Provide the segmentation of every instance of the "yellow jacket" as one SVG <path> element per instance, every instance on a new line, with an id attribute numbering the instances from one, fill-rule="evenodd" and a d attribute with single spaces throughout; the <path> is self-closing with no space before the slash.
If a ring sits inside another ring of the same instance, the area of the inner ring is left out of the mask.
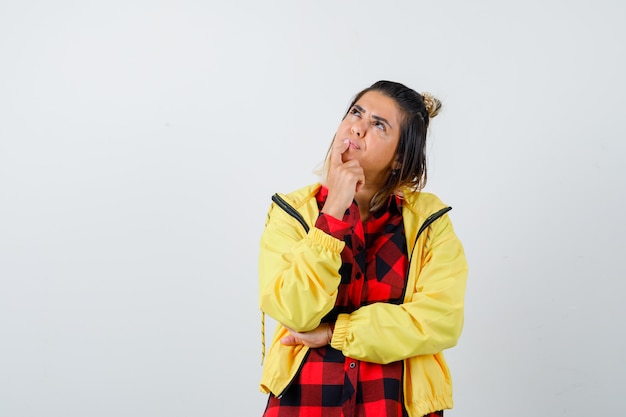
<path id="1" fill-rule="evenodd" d="M 402 212 L 410 263 L 404 302 L 400 305 L 376 303 L 362 307 L 350 314 L 340 314 L 335 324 L 331 346 L 350 358 L 376 363 L 388 363 L 404 359 L 404 395 L 406 409 L 411 417 L 422 416 L 434 411 L 453 408 L 451 376 L 442 351 L 456 345 L 462 331 L 467 265 L 462 245 L 455 234 L 444 204 L 434 194 L 407 192 L 404 196 Z M 260 386 L 262 392 L 280 396 L 295 376 L 309 348 L 302 345 L 285 347 L 279 340 L 288 334 L 284 326 L 303 332 L 315 329 L 323 318 L 334 306 L 340 280 L 341 253 L 345 243 L 314 227 L 319 212 L 315 196 L 321 184 L 314 184 L 280 197 L 301 215 L 300 221 L 275 203 L 271 205 L 261 239 L 259 261 L 260 309 L 278 322 L 264 363 Z"/>

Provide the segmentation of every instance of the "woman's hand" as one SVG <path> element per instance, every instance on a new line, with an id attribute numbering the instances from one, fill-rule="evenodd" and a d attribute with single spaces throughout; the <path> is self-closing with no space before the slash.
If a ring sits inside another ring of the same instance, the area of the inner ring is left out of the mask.
<path id="1" fill-rule="evenodd" d="M 304 345 L 311 348 L 318 348 L 330 344 L 332 337 L 332 331 L 328 323 L 323 323 L 315 329 L 311 331 L 302 333 L 298 332 L 286 327 L 290 334 L 279 341 L 284 345 L 294 346 L 295 345 Z"/>
<path id="2" fill-rule="evenodd" d="M 350 160 L 343 162 L 342 155 L 350 148 L 350 140 L 343 140 L 345 141 L 335 143 L 331 151 L 329 171 L 327 176 L 326 183 L 328 190 L 328 196 L 321 212 L 342 220 L 345 212 L 351 205 L 355 195 L 363 185 L 365 181 L 364 171 L 357 160 Z"/>

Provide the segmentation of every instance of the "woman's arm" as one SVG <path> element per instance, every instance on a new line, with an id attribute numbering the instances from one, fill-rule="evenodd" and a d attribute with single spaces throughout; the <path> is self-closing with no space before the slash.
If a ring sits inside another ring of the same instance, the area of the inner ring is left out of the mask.
<path id="1" fill-rule="evenodd" d="M 341 252 L 345 244 L 341 241 L 315 227 L 311 227 L 307 234 L 304 229 L 296 220 L 273 204 L 269 211 L 265 229 L 261 238 L 259 261 L 259 296 L 260 307 L 264 312 L 283 325 L 297 332 L 306 332 L 317 328 L 321 320 L 334 306 L 340 281 L 339 268 L 341 264 Z"/>
<path id="2" fill-rule="evenodd" d="M 464 298 L 467 274 L 467 263 L 461 243 L 455 234 L 450 220 L 447 215 L 433 223 L 426 240 L 429 247 L 424 248 L 423 264 L 417 280 L 415 289 L 406 289 L 414 292 L 409 301 L 400 305 L 377 303 L 362 307 L 350 314 L 340 314 L 335 325 L 331 346 L 342 351 L 345 356 L 376 363 L 387 363 L 420 355 L 437 353 L 456 344 L 460 336 L 463 325 Z"/>

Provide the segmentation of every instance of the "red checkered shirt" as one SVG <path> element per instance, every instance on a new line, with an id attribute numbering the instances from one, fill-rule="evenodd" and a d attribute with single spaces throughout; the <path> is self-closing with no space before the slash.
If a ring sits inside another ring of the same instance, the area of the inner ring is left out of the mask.
<path id="1" fill-rule="evenodd" d="M 352 417 L 356 416 L 365 417 L 383 416 L 388 417 L 402 417 L 406 412 L 403 405 L 402 383 L 403 365 L 402 361 L 386 364 L 377 364 L 348 358 L 328 345 L 320 348 L 310 349 L 300 371 L 280 398 L 270 395 L 264 417 Z M 400 304 L 403 300 L 408 266 L 407 248 L 401 212 L 402 200 L 395 196 L 391 196 L 386 206 L 374 213 L 366 222 L 361 222 L 358 206 L 353 202 L 341 221 L 323 213 L 318 217 L 315 227 L 345 242 L 340 270 L 341 281 L 335 306 L 323 321 L 334 323 L 339 313 L 350 313 L 362 306 L 377 302 Z M 317 196 L 318 206 L 323 207 L 329 190 L 322 186 Z M 434 415 L 444 415 L 440 412 Z"/>

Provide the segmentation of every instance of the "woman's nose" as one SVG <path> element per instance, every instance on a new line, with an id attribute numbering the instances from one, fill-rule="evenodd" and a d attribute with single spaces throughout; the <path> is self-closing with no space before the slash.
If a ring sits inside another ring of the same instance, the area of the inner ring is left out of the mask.
<path id="1" fill-rule="evenodd" d="M 362 137 L 364 133 L 364 130 L 362 125 L 362 121 L 358 120 L 360 121 L 355 121 L 352 125 L 351 130 L 352 134 L 354 134 L 358 137 Z"/>

